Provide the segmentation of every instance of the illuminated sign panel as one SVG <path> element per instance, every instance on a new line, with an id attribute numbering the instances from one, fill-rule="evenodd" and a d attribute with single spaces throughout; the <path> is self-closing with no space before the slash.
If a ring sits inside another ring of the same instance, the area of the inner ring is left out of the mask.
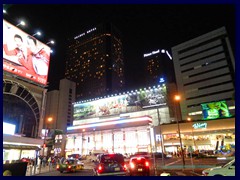
<path id="1" fill-rule="evenodd" d="M 202 129 L 207 128 L 207 123 L 195 123 L 195 125 L 194 123 L 192 127 L 195 129 Z"/>
<path id="2" fill-rule="evenodd" d="M 50 47 L 42 43 L 13 25 L 4 20 L 3 21 L 3 70 L 15 75 L 28 79 L 35 82 L 39 84 L 46 85 L 47 83 L 47 78 L 49 69 L 50 53 Z"/>
<path id="3" fill-rule="evenodd" d="M 15 133 L 16 126 L 13 124 L 3 122 L 3 134 L 5 134 L 14 135 Z"/>
<path id="4" fill-rule="evenodd" d="M 202 108 L 203 119 L 206 120 L 212 119 L 225 118 L 231 117 L 230 113 L 228 109 L 228 107 L 226 103 L 226 101 L 217 101 L 219 102 L 215 102 L 205 103 L 201 104 Z"/>
<path id="5" fill-rule="evenodd" d="M 133 112 L 135 108 L 135 112 L 139 108 L 145 108 L 157 106 L 161 106 L 166 105 L 166 86 L 161 86 L 163 87 L 153 89 L 137 91 L 126 94 L 116 96 L 97 100 L 89 102 L 78 104 L 74 104 L 74 120 L 77 120 L 82 118 L 86 118 L 102 116 L 118 114 L 120 113 Z"/>

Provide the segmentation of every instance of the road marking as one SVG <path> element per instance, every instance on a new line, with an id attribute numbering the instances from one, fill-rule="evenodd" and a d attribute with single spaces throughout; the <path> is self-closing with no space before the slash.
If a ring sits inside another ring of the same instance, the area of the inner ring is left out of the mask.
<path id="1" fill-rule="evenodd" d="M 167 166 L 168 166 L 176 163 L 181 161 L 183 160 L 179 160 L 166 164 L 164 165 Z"/>

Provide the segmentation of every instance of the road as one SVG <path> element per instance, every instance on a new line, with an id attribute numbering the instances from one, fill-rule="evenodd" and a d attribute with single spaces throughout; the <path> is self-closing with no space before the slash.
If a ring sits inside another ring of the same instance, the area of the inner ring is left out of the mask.
<path id="1" fill-rule="evenodd" d="M 185 165 L 183 168 L 182 163 L 182 159 L 180 158 L 174 158 L 164 159 L 164 166 L 162 165 L 162 161 L 163 162 L 161 158 L 155 160 L 155 165 L 157 166 L 154 166 L 154 159 L 151 159 L 151 176 L 160 176 L 163 172 L 168 173 L 172 176 L 201 176 L 202 174 L 202 170 L 207 168 L 209 167 L 213 167 L 217 165 L 222 165 L 230 161 L 231 160 L 218 160 L 215 158 L 208 158 L 196 159 L 186 158 L 185 161 Z M 41 173 L 34 176 L 93 176 L 93 171 L 94 163 L 87 161 L 85 161 L 85 169 L 79 171 L 75 173 L 59 173 L 61 172 L 55 170 L 50 172 Z M 126 160 L 126 164 L 128 162 L 127 158 Z"/>

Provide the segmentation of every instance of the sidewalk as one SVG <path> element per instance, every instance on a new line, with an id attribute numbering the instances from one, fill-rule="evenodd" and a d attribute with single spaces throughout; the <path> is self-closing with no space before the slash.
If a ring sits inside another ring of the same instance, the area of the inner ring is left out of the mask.
<path id="1" fill-rule="evenodd" d="M 32 176 L 38 174 L 49 172 L 54 171 L 56 171 L 56 166 L 52 167 L 52 165 L 43 167 L 44 166 L 40 167 L 36 166 L 36 167 L 30 165 L 27 167 L 26 176 Z"/>

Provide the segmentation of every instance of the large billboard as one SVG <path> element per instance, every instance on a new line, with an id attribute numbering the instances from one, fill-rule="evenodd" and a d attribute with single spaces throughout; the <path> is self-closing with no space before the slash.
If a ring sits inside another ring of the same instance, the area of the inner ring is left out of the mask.
<path id="1" fill-rule="evenodd" d="M 204 120 L 214 119 L 223 118 L 227 118 L 231 117 L 231 115 L 228 108 L 226 101 L 219 101 L 217 102 L 213 102 L 205 103 L 201 104 L 203 117 Z"/>
<path id="2" fill-rule="evenodd" d="M 166 86 L 162 86 L 162 87 L 145 90 L 136 91 L 121 95 L 106 98 L 93 101 L 84 103 L 74 104 L 74 120 L 77 120 L 83 118 L 88 118 L 95 117 L 112 115 L 122 113 L 137 111 L 144 108 L 148 108 L 156 106 L 165 106 L 166 104 Z"/>
<path id="3" fill-rule="evenodd" d="M 50 47 L 42 43 L 36 39 L 32 36 L 24 32 L 15 26 L 11 24 L 4 20 L 3 21 L 3 70 L 15 75 L 28 79 L 35 82 L 39 84 L 45 85 L 47 84 L 47 80 L 49 68 L 50 54 Z"/>

